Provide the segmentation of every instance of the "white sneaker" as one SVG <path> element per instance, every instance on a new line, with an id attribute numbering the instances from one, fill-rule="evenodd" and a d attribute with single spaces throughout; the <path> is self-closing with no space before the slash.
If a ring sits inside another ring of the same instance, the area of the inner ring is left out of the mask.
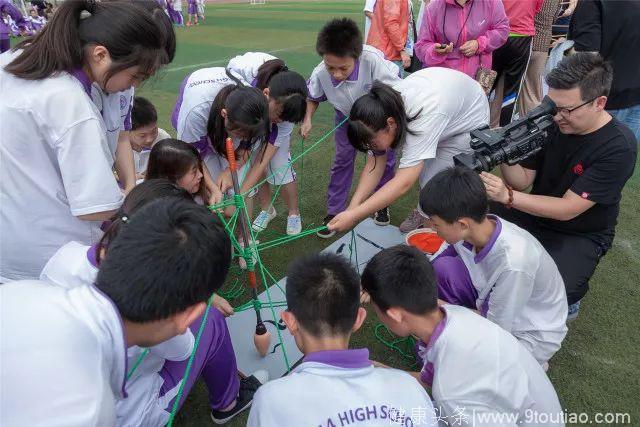
<path id="1" fill-rule="evenodd" d="M 287 226 L 286 231 L 287 235 L 296 235 L 302 232 L 302 225 L 301 216 L 299 215 L 289 215 L 287 221 Z"/>
<path id="2" fill-rule="evenodd" d="M 254 221 L 252 225 L 253 230 L 257 232 L 261 232 L 266 229 L 270 221 L 276 217 L 277 213 L 273 205 L 269 211 L 262 210 L 259 214 Z"/>

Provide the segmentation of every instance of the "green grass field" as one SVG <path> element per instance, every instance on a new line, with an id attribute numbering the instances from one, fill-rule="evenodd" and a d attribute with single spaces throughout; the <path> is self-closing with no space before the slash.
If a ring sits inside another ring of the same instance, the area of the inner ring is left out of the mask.
<path id="1" fill-rule="evenodd" d="M 562 348 L 552 360 L 549 375 L 567 412 L 588 413 L 592 418 L 597 413 L 630 413 L 632 425 L 640 425 L 640 352 L 636 345 L 640 328 L 640 318 L 636 312 L 640 298 L 640 263 L 638 259 L 640 244 L 640 216 L 635 204 L 640 195 L 640 171 L 636 172 L 626 187 L 614 246 L 600 264 L 591 283 L 591 290 L 584 301 L 579 319 L 572 324 Z M 323 23 L 332 17 L 346 16 L 362 22 L 362 1 L 332 1 L 280 2 L 257 6 L 246 4 L 211 4 L 207 6 L 207 22 L 198 27 L 178 29 L 178 48 L 176 60 L 138 92 L 154 101 L 159 111 L 161 126 L 172 133 L 169 118 L 181 80 L 194 69 L 211 66 L 224 66 L 230 57 L 248 51 L 266 51 L 284 59 L 290 67 L 307 77 L 319 60 L 314 50 L 316 33 Z M 329 138 L 305 158 L 303 166 L 295 165 L 299 175 L 301 208 L 305 227 L 318 226 L 325 214 L 325 194 L 333 151 L 333 139 Z M 267 253 L 263 261 L 277 279 L 281 277 L 292 255 L 321 250 L 329 243 L 311 236 Z M 368 347 L 371 351 L 371 358 L 401 368 L 406 366 L 402 359 L 389 351 L 373 337 L 375 315 L 371 310 L 365 327 L 353 337 L 352 347 Z M 183 426 L 202 426 L 210 423 L 206 389 L 200 382 L 177 417 L 177 424 Z M 306 143 L 306 147 L 333 128 L 332 110 L 324 104 L 315 116 L 313 136 Z M 392 221 L 396 226 L 400 223 L 413 205 L 417 194 L 415 190 L 392 206 Z M 282 214 L 272 224 L 275 233 L 282 234 L 285 225 Z M 292 153 L 299 153 L 302 149 L 299 137 L 292 139 Z M 246 417 L 242 417 L 229 424 L 235 426 L 244 425 Z M 283 204 L 279 200 L 275 206 L 282 212 Z M 245 297 L 231 303 L 245 302 Z"/>

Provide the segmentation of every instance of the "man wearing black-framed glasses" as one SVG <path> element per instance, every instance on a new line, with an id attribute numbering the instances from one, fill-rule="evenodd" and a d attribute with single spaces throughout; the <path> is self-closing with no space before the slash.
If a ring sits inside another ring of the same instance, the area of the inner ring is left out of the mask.
<path id="1" fill-rule="evenodd" d="M 612 67 L 596 53 L 577 53 L 566 58 L 545 78 L 550 89 L 548 95 L 557 104 L 557 113 L 554 118 L 558 128 L 550 132 L 545 145 L 541 151 L 515 166 L 501 165 L 502 179 L 487 173 L 481 174 L 489 196 L 496 204 L 491 209 L 500 216 L 528 230 L 540 241 L 555 261 L 565 283 L 569 307 L 569 319 L 576 316 L 580 301 L 588 291 L 588 284 L 600 259 L 612 245 L 623 187 L 633 173 L 637 154 L 636 138 L 628 127 L 611 116 L 605 109 L 613 75 Z M 532 185 L 531 192 L 524 191 Z"/>

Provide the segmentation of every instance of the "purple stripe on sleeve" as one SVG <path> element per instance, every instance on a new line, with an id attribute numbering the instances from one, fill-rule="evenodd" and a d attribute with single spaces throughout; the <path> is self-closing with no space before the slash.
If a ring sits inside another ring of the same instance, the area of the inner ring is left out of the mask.
<path id="1" fill-rule="evenodd" d="M 179 90 L 179 94 L 171 116 L 171 123 L 175 130 L 177 130 L 178 125 L 177 123 L 179 115 L 180 110 L 183 102 L 185 89 L 188 81 L 191 75 L 192 74 L 188 74 L 185 78 L 182 83 Z"/>
<path id="2" fill-rule="evenodd" d="M 276 140 L 277 140 L 278 134 L 278 125 L 275 123 L 273 123 L 269 134 L 268 141 L 271 145 L 274 145 Z"/>
<path id="3" fill-rule="evenodd" d="M 91 97 L 91 82 L 87 74 L 81 68 L 77 68 L 69 73 L 78 80 L 89 97 Z"/>
<path id="4" fill-rule="evenodd" d="M 191 144 L 198 150 L 202 159 L 208 154 L 212 153 L 213 151 L 210 141 L 208 137 L 209 136 L 202 136 L 201 139 Z"/>

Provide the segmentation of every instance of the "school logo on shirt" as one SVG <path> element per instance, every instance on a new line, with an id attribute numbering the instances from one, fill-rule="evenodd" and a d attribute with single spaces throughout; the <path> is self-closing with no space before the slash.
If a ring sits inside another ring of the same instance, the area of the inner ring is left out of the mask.
<path id="1" fill-rule="evenodd" d="M 120 109 L 123 110 L 127 107 L 127 99 L 124 95 L 120 95 Z"/>
<path id="2" fill-rule="evenodd" d="M 584 171 L 582 163 L 579 163 L 575 165 L 572 170 L 574 174 L 578 175 L 582 175 Z"/>

